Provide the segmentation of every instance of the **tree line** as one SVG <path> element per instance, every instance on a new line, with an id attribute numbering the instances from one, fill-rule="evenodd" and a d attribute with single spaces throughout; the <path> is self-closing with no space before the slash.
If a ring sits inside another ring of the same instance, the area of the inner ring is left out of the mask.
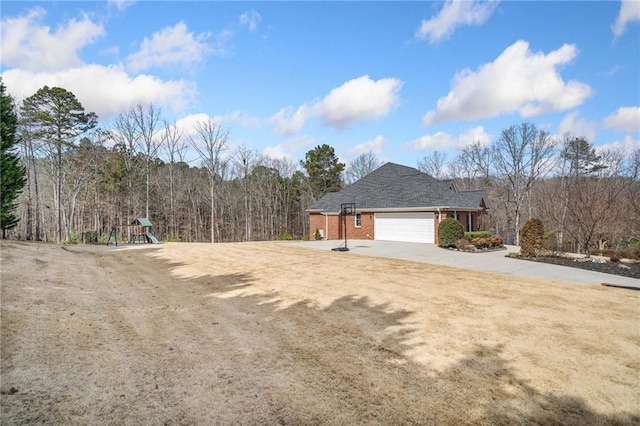
<path id="1" fill-rule="evenodd" d="M 306 155 L 316 157 L 305 166 L 292 161 L 265 156 L 244 145 L 231 150 L 228 130 L 212 119 L 197 122 L 187 136 L 173 123 L 167 122 L 159 108 L 151 104 L 138 104 L 117 116 L 107 128 L 98 128 L 96 114 L 86 111 L 73 93 L 61 88 L 43 87 L 16 107 L 2 84 L 3 144 L 2 183 L 11 182 L 16 188 L 11 195 L 3 186 L 3 212 L 12 215 L 12 220 L 2 220 L 3 235 L 10 238 L 39 241 L 74 242 L 89 234 L 105 239 L 114 225 L 126 233 L 128 223 L 139 217 L 147 217 L 153 224 L 153 230 L 164 240 L 197 242 L 272 240 L 278 238 L 301 238 L 308 234 L 308 221 L 305 211 L 324 192 L 340 188 L 327 180 L 327 171 L 318 171 L 315 162 L 325 167 L 345 167 L 337 161 L 333 148 L 323 144 Z M 189 164 L 185 157 L 189 147 L 199 154 L 195 164 Z M 13 159 L 14 167 L 5 166 L 4 157 Z M 5 206 L 4 195 L 12 201 Z M 13 132 L 5 132 L 5 123 Z M 341 170 L 333 170 L 338 178 Z"/>
<path id="2" fill-rule="evenodd" d="M 458 156 L 449 161 L 443 152 L 433 151 L 418 161 L 418 168 L 439 178 L 455 178 L 459 188 L 465 190 L 484 189 L 488 200 L 492 230 L 503 236 L 508 243 L 519 244 L 519 231 L 526 220 L 537 217 L 544 224 L 547 249 L 590 254 L 593 249 L 626 249 L 640 246 L 640 148 L 628 153 L 621 149 L 606 149 L 598 152 L 586 138 L 568 134 L 556 139 L 530 122 L 503 129 L 497 140 L 489 144 L 473 143 L 465 147 Z"/>
<path id="3" fill-rule="evenodd" d="M 138 104 L 116 116 L 107 127 L 98 127 L 98 116 L 84 110 L 79 100 L 68 90 L 45 86 L 16 106 L 0 82 L 2 90 L 2 213 L 0 217 L 4 238 L 59 242 L 80 240 L 88 235 L 104 240 L 112 227 L 126 225 L 139 216 L 149 218 L 159 238 L 170 241 L 209 242 L 271 240 L 278 238 L 303 238 L 309 234 L 307 208 L 323 194 L 340 189 L 379 167 L 383 162 L 372 152 L 364 153 L 346 165 L 339 162 L 332 146 L 322 144 L 306 153 L 304 161 L 270 158 L 246 146 L 231 148 L 229 130 L 213 119 L 198 121 L 187 135 L 165 118 L 160 108 L 151 104 Z M 518 230 L 527 218 L 540 217 L 548 231 L 548 240 L 559 249 L 587 251 L 597 247 L 637 244 L 640 239 L 640 149 L 630 153 L 611 150 L 597 153 L 587 139 L 567 134 L 559 141 L 529 122 L 506 128 L 492 144 L 471 143 L 450 161 L 443 152 L 433 151 L 417 162 L 417 168 L 440 179 L 454 179 L 461 190 L 484 189 L 489 206 L 492 232 L 502 235 L 508 243 L 518 243 Z M 195 164 L 190 164 L 185 157 L 189 148 L 198 155 Z"/>

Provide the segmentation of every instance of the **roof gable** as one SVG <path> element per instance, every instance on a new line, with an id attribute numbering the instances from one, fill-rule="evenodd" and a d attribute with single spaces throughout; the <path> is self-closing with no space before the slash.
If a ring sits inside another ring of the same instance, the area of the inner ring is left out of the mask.
<path id="1" fill-rule="evenodd" d="M 452 180 L 439 181 L 433 177 L 414 168 L 389 162 L 339 192 L 329 193 L 318 200 L 309 210 L 328 212 L 340 212 L 340 203 L 355 202 L 358 210 L 369 209 L 433 208 L 441 207 L 467 209 L 480 209 L 483 196 L 483 191 L 458 192 Z"/>

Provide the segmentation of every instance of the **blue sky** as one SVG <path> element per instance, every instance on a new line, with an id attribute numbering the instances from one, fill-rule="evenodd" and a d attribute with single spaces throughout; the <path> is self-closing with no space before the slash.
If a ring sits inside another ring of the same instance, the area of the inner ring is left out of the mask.
<path id="1" fill-rule="evenodd" d="M 421 2 L 130 2 L 1 2 L 1 73 L 8 90 L 19 101 L 44 85 L 63 87 L 73 92 L 88 110 L 97 112 L 103 124 L 140 101 L 159 105 L 168 119 L 177 122 L 187 137 L 198 120 L 216 119 L 229 131 L 233 147 L 244 145 L 263 154 L 297 161 L 316 145 L 325 143 L 334 147 L 341 160 L 346 162 L 370 150 L 383 160 L 412 166 L 432 150 L 445 151 L 450 159 L 465 145 L 476 140 L 486 144 L 498 137 L 502 129 L 527 120 L 557 136 L 567 132 L 586 137 L 599 148 L 640 149 L 640 1 L 569 2 L 471 1 Z"/>

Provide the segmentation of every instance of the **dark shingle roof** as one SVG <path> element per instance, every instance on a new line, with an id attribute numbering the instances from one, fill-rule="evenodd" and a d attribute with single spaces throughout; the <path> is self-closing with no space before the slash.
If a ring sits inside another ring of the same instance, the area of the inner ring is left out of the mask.
<path id="1" fill-rule="evenodd" d="M 371 209 L 432 208 L 440 207 L 464 209 L 480 209 L 484 191 L 472 191 L 458 192 L 452 180 L 444 180 L 440 181 L 425 173 L 413 168 L 389 162 L 340 191 L 326 194 L 310 207 L 309 211 L 320 211 L 330 213 L 340 212 L 340 203 L 354 202 L 358 210 Z"/>

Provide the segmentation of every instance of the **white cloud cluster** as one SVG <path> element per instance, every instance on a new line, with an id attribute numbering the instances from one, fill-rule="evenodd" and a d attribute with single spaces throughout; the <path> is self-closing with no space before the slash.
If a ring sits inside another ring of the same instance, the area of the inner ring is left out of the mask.
<path id="1" fill-rule="evenodd" d="M 81 19 L 71 19 L 63 26 L 59 26 L 53 33 L 50 27 L 42 25 L 42 21 L 46 14 L 43 8 L 33 8 L 25 15 L 13 18 L 5 18 L 0 21 L 0 49 L 2 53 L 2 65 L 36 71 L 56 71 L 83 64 L 76 52 L 83 47 L 92 43 L 99 37 L 105 34 L 103 26 L 92 21 L 84 14 Z"/>
<path id="2" fill-rule="evenodd" d="M 473 25 L 478 26 L 484 24 L 494 12 L 498 2 L 493 0 L 485 1 L 455 0 L 447 0 L 440 11 L 437 15 L 428 20 L 423 20 L 419 28 L 415 33 L 415 37 L 422 40 L 428 40 L 432 43 L 438 42 L 451 36 L 457 27 L 464 25 Z"/>
<path id="3" fill-rule="evenodd" d="M 263 155 L 268 156 L 272 158 L 292 160 L 293 159 L 299 158 L 298 152 L 308 150 L 317 145 L 317 141 L 315 138 L 305 135 L 290 138 L 281 143 L 274 146 L 267 146 L 262 152 Z"/>
<path id="4" fill-rule="evenodd" d="M 579 105 L 592 94 L 592 88 L 586 84 L 572 80 L 565 82 L 559 74 L 557 68 L 573 60 L 577 53 L 576 46 L 565 44 L 560 48 L 547 54 L 540 52 L 535 53 L 530 51 L 528 42 L 520 40 L 508 47 L 495 61 L 482 65 L 477 72 L 466 69 L 456 74 L 452 83 L 452 90 L 444 97 L 437 100 L 437 110 L 427 112 L 423 119 L 424 124 L 428 125 L 457 120 L 474 120 L 496 116 L 503 113 L 517 112 L 523 117 L 531 117 L 550 112 L 562 111 Z"/>
<path id="5" fill-rule="evenodd" d="M 478 141 L 482 145 L 490 144 L 492 136 L 485 131 L 484 126 L 477 126 L 466 131 L 460 134 L 456 137 L 444 132 L 437 132 L 433 134 L 423 136 L 405 144 L 405 146 L 416 150 L 437 150 L 442 151 L 450 149 L 459 149 Z"/>
<path id="6" fill-rule="evenodd" d="M 627 25 L 631 23 L 640 21 L 640 1 L 636 0 L 621 0 L 621 6 L 620 11 L 615 23 L 612 27 L 612 30 L 616 38 L 621 36 L 625 32 Z"/>
<path id="7" fill-rule="evenodd" d="M 616 151 L 621 151 L 628 154 L 636 150 L 640 149 L 640 139 L 633 138 L 632 136 L 627 135 L 621 140 L 614 141 L 606 143 L 601 145 L 595 146 L 596 152 L 601 153 L 609 150 Z"/>
<path id="8" fill-rule="evenodd" d="M 153 75 L 129 73 L 122 64 L 104 65 L 83 63 L 79 55 L 80 50 L 105 34 L 103 26 L 92 21 L 84 14 L 80 19 L 72 18 L 58 25 L 55 31 L 42 24 L 46 12 L 36 7 L 23 16 L 1 19 L 1 33 L 2 65 L 7 68 L 1 74 L 9 92 L 20 102 L 45 85 L 62 87 L 74 93 L 86 110 L 96 112 L 102 120 L 106 120 L 138 103 L 153 103 L 162 107 L 168 107 L 177 112 L 185 108 L 196 92 L 196 83 L 183 80 L 164 80 Z M 183 22 L 161 31 L 143 42 L 143 49 L 133 58 L 137 68 L 141 69 L 154 64 L 169 63 L 190 63 L 200 58 L 203 53 L 203 34 L 196 36 L 189 32 Z"/>
<path id="9" fill-rule="evenodd" d="M 595 139 L 596 135 L 596 123 L 580 117 L 578 111 L 573 111 L 565 116 L 558 126 L 557 129 L 559 135 L 570 134 L 574 135 L 578 137 L 583 137 L 590 141 Z"/>
<path id="10" fill-rule="evenodd" d="M 169 106 L 176 111 L 184 109 L 189 101 L 195 94 L 195 84 L 184 80 L 164 81 L 151 75 L 142 74 L 132 77 L 120 66 L 86 65 L 54 72 L 36 72 L 19 69 L 14 69 L 6 71 L 1 75 L 10 93 L 16 97 L 18 102 L 34 93 L 44 85 L 62 87 L 74 93 L 86 110 L 96 112 L 103 121 L 138 103 L 153 103 L 160 106 Z"/>
<path id="11" fill-rule="evenodd" d="M 382 135 L 378 135 L 372 139 L 356 145 L 348 151 L 348 157 L 353 158 L 365 153 L 371 152 L 375 154 L 380 154 L 385 143 L 385 139 Z"/>
<path id="12" fill-rule="evenodd" d="M 240 15 L 239 20 L 240 24 L 247 27 L 251 33 L 255 31 L 262 20 L 262 16 L 258 12 L 252 9 Z"/>
<path id="13" fill-rule="evenodd" d="M 195 34 L 189 31 L 185 23 L 182 21 L 171 27 L 167 27 L 155 33 L 149 38 L 145 37 L 141 45 L 140 50 L 132 54 L 127 57 L 128 66 L 134 71 L 139 71 L 148 69 L 154 67 L 160 67 L 169 66 L 177 64 L 187 66 L 201 61 L 204 57 L 211 49 L 205 41 L 210 37 L 210 33 L 205 33 Z"/>
<path id="14" fill-rule="evenodd" d="M 366 121 L 382 117 L 388 114 L 399 102 L 399 91 L 402 85 L 400 80 L 393 78 L 385 78 L 373 81 L 369 76 L 365 75 L 348 81 L 341 86 L 332 90 L 324 99 L 310 105 L 305 104 L 295 109 L 291 107 L 284 108 L 269 119 L 275 125 L 274 132 L 278 134 L 293 134 L 300 130 L 307 120 L 314 117 L 320 118 L 324 124 L 340 131 L 357 122 Z"/>
<path id="15" fill-rule="evenodd" d="M 610 128 L 622 130 L 629 132 L 640 132 L 640 106 L 634 106 L 632 107 L 621 107 L 614 113 L 605 118 L 604 125 L 606 128 Z"/>

